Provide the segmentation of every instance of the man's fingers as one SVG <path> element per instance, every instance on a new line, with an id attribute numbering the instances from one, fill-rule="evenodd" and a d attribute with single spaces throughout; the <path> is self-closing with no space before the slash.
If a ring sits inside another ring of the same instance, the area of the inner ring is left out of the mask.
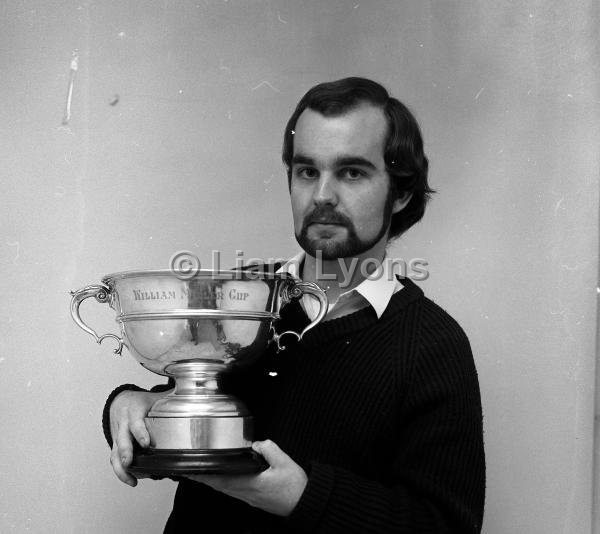
<path id="1" fill-rule="evenodd" d="M 111 462 L 114 472 L 120 480 L 132 486 L 137 485 L 137 478 L 133 476 L 127 471 L 133 459 L 134 446 L 136 441 L 143 447 L 150 447 L 150 437 L 145 424 L 144 419 L 151 405 L 160 394 L 144 392 L 123 391 L 115 397 L 110 407 L 110 424 L 113 446 L 111 453 Z"/>
<path id="2" fill-rule="evenodd" d="M 119 449 L 115 443 L 113 447 L 110 458 L 110 461 L 114 472 L 118 479 L 127 484 L 133 487 L 137 486 L 137 479 L 127 472 L 123 464 L 120 453 Z"/>
<path id="3" fill-rule="evenodd" d="M 145 424 L 143 419 L 138 419 L 133 421 L 130 425 L 130 431 L 138 443 L 143 447 L 148 447 L 150 440 L 149 435 Z"/>
<path id="4" fill-rule="evenodd" d="M 120 424 L 118 428 L 116 437 L 114 437 L 114 445 L 116 445 L 116 453 L 119 457 L 120 462 L 126 467 L 129 465 L 132 459 L 133 450 L 132 437 L 127 424 Z"/>
<path id="5" fill-rule="evenodd" d="M 284 464 L 290 460 L 289 456 L 285 453 L 271 440 L 267 440 L 263 441 L 257 441 L 252 444 L 252 447 L 254 451 L 262 455 L 267 462 L 272 467 L 276 467 Z"/>

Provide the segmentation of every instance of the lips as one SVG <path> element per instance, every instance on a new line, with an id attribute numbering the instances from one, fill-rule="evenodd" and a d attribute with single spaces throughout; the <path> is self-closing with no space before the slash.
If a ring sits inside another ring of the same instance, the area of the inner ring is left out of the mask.
<path id="1" fill-rule="evenodd" d="M 343 225 L 343 223 L 339 221 L 329 220 L 312 220 L 308 223 L 311 224 L 330 225 Z"/>

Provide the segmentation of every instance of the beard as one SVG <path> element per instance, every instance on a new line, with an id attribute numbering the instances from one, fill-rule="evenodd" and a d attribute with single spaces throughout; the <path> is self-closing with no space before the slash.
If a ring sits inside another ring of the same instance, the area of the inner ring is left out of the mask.
<path id="1" fill-rule="evenodd" d="M 334 207 L 330 205 L 318 206 L 304 218 L 300 232 L 295 234 L 297 242 L 306 253 L 314 257 L 320 252 L 322 260 L 329 260 L 357 256 L 371 249 L 387 234 L 391 222 L 393 205 L 395 198 L 390 190 L 387 197 L 384 208 L 381 228 L 374 238 L 366 240 L 360 238 L 352 221 L 346 216 L 335 211 Z M 327 223 L 342 226 L 346 229 L 347 235 L 345 239 L 338 241 L 330 235 L 314 238 L 308 237 L 308 229 L 310 224 Z"/>

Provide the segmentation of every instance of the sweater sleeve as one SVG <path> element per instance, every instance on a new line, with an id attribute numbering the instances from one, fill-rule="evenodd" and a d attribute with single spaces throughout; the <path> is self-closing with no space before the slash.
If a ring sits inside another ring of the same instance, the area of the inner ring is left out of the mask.
<path id="1" fill-rule="evenodd" d="M 290 529 L 297 532 L 328 533 L 372 532 L 377 533 L 449 533 L 472 534 L 481 532 L 485 487 L 485 468 L 481 404 L 477 375 L 468 340 L 460 327 L 447 315 L 422 332 L 409 379 L 399 387 L 406 387 L 398 420 L 398 436 L 395 458 L 390 464 L 390 482 L 385 484 L 368 479 L 340 467 L 313 462 L 308 473 L 308 484 L 298 504 L 288 519 Z"/>

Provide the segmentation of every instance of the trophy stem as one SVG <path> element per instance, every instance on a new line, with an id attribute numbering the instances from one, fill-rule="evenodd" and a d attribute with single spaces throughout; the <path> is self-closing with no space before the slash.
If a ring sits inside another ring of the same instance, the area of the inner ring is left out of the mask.
<path id="1" fill-rule="evenodd" d="M 210 395 L 218 390 L 217 381 L 217 374 L 225 370 L 226 366 L 219 362 L 206 362 L 198 360 L 196 361 L 176 362 L 167 366 L 164 371 L 175 379 L 175 389 L 172 394 L 176 396 L 189 395 Z"/>

